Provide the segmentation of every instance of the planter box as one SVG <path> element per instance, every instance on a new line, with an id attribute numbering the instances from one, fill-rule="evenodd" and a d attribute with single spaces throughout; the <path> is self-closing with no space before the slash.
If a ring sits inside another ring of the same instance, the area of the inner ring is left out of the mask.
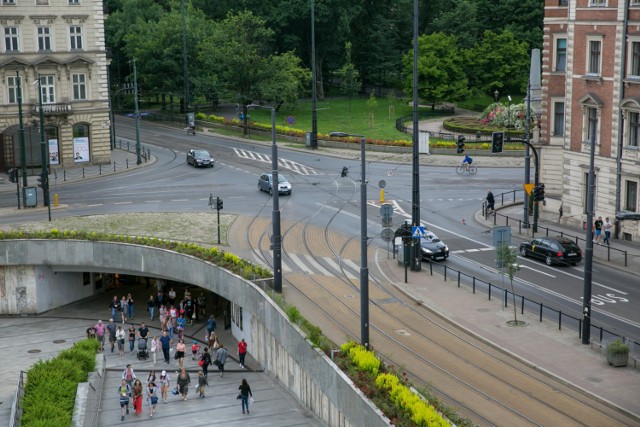
<path id="1" fill-rule="evenodd" d="M 622 367 L 627 366 L 628 362 L 628 352 L 615 354 L 612 354 L 608 352 L 607 355 L 607 360 L 608 364 L 613 366 L 616 367 Z"/>

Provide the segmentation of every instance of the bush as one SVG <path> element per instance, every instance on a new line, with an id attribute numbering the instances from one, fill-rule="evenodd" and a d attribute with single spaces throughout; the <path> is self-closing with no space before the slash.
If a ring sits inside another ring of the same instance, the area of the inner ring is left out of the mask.
<path id="1" fill-rule="evenodd" d="M 608 353 L 609 354 L 613 355 L 622 354 L 627 354 L 629 351 L 629 346 L 623 342 L 620 338 L 617 338 L 609 343 L 606 348 Z"/>

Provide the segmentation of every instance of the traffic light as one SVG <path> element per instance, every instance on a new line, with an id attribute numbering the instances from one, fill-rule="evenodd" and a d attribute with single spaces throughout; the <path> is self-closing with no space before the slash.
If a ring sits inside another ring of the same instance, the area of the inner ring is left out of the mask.
<path id="1" fill-rule="evenodd" d="M 218 210 L 218 211 L 223 209 L 223 200 L 221 198 L 217 197 L 216 198 L 216 210 Z"/>
<path id="2" fill-rule="evenodd" d="M 501 153 L 503 152 L 504 144 L 504 132 L 493 132 L 492 135 L 492 153 Z"/>
<path id="3" fill-rule="evenodd" d="M 545 185 L 542 183 L 533 188 L 533 200 L 537 202 L 544 201 L 545 195 Z"/>
<path id="4" fill-rule="evenodd" d="M 44 190 L 42 191 L 46 191 L 48 188 L 48 175 L 45 173 L 41 173 L 38 179 L 37 178 L 38 184 L 38 186 Z"/>
<path id="5" fill-rule="evenodd" d="M 348 167 L 344 166 L 343 167 L 341 173 L 341 177 L 345 178 L 348 174 L 348 170 L 349 171 Z"/>
<path id="6" fill-rule="evenodd" d="M 464 152 L 464 151 L 465 143 L 464 145 L 465 137 L 462 135 L 458 135 L 457 146 L 457 153 L 459 154 Z"/>

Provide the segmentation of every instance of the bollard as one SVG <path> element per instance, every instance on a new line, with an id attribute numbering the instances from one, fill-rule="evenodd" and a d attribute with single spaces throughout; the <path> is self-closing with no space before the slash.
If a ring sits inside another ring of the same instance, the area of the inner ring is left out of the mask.
<path id="1" fill-rule="evenodd" d="M 56 192 L 54 195 L 54 206 L 57 207 L 59 206 L 59 196 Z"/>

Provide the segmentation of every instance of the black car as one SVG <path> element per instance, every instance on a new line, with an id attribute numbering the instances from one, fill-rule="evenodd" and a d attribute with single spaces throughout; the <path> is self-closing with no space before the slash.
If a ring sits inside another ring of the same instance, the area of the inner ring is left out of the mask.
<path id="1" fill-rule="evenodd" d="M 197 150 L 191 149 L 187 154 L 187 164 L 190 164 L 196 167 L 214 167 L 214 160 L 208 151 L 204 150 Z"/>
<path id="2" fill-rule="evenodd" d="M 425 234 L 420 241 L 422 255 L 422 259 L 435 261 L 436 260 L 446 260 L 449 255 L 449 250 L 448 246 L 441 241 L 435 234 L 428 230 L 425 230 Z"/>
<path id="3" fill-rule="evenodd" d="M 582 260 L 582 252 L 578 245 L 571 240 L 564 237 L 541 237 L 528 242 L 523 242 L 520 246 L 520 254 L 524 257 L 530 256 L 534 258 L 538 258 L 544 260 L 546 264 L 550 266 L 554 264 L 571 265 L 576 265 Z"/>

